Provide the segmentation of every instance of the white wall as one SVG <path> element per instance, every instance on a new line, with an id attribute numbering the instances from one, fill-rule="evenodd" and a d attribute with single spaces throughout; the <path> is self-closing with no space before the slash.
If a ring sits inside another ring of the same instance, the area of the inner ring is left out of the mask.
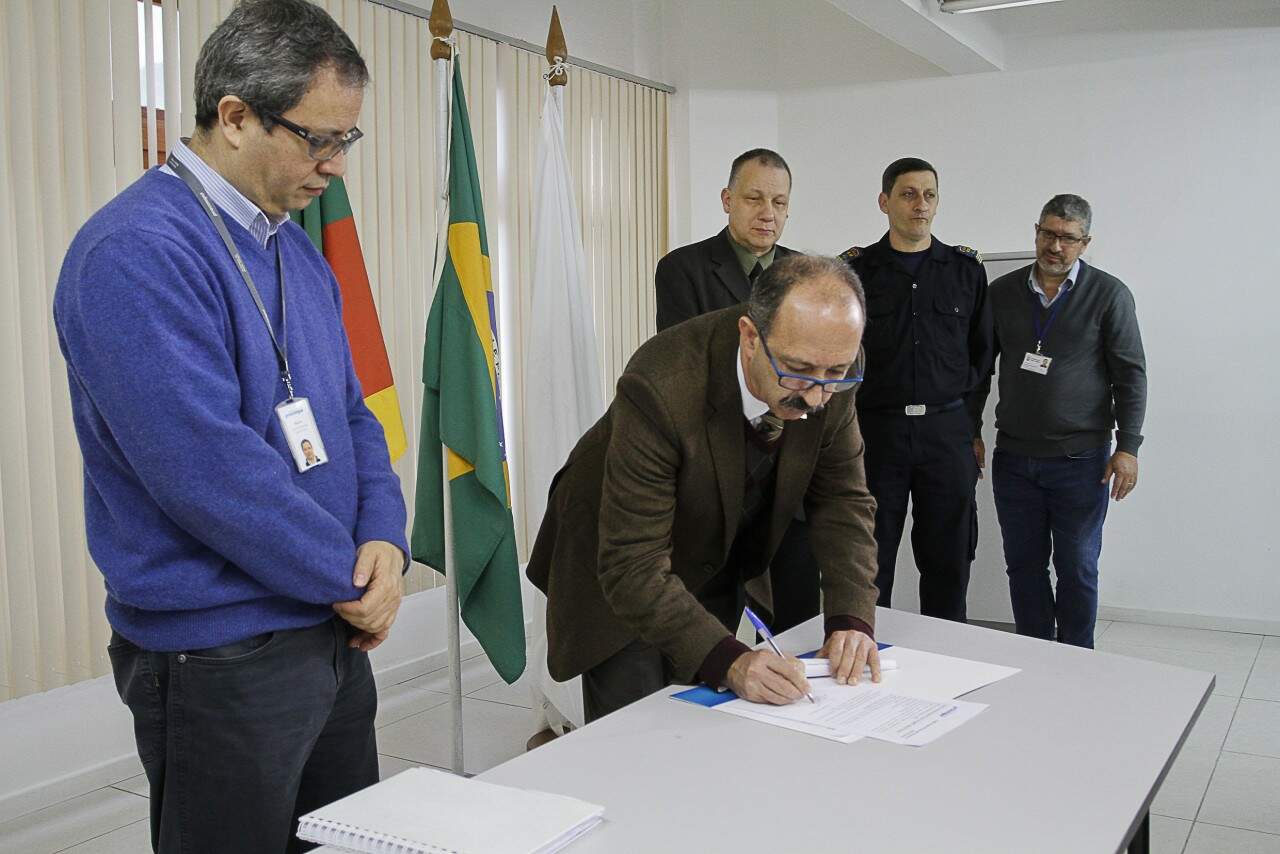
<path id="1" fill-rule="evenodd" d="M 645 20 L 660 20 L 663 64 L 659 78 L 678 89 L 671 103 L 670 235 L 672 247 L 707 237 L 723 228 L 727 220 L 719 201 L 732 158 L 753 147 L 779 148 L 779 105 L 791 90 L 807 90 L 833 81 L 895 80 L 942 74 L 940 70 L 848 16 L 827 0 L 790 0 L 786 3 L 734 0 L 663 0 L 660 13 Z M 796 173 L 791 216 L 804 216 L 806 195 L 823 175 Z M 794 246 L 789 233 L 783 235 L 783 243 Z"/>
<path id="2" fill-rule="evenodd" d="M 1105 609 L 1209 616 L 1220 627 L 1280 627 L 1280 576 L 1273 536 L 1280 451 L 1273 428 L 1280 415 L 1280 381 L 1273 330 L 1280 312 L 1280 245 L 1271 208 L 1280 194 L 1280 174 L 1272 163 L 1280 135 L 1280 34 L 1264 31 L 1158 56 L 1016 72 L 790 93 L 779 104 L 779 148 L 799 174 L 826 176 L 799 186 L 787 243 L 832 252 L 879 238 L 886 225 L 875 204 L 879 173 L 894 158 L 913 154 L 931 160 L 941 172 L 941 205 L 934 232 L 943 240 L 994 252 L 1028 249 L 1038 208 L 1055 192 L 1075 192 L 1090 200 L 1096 211 L 1089 261 L 1121 277 L 1135 293 L 1149 364 L 1150 391 L 1139 487 L 1129 499 L 1112 506 L 1104 537 L 1101 600 Z M 983 528 L 969 612 L 977 619 L 1006 619 L 1008 609 L 999 539 L 987 481 L 980 486 Z"/>
<path id="3" fill-rule="evenodd" d="M 673 136 L 670 199 L 671 209 L 671 248 L 702 239 L 722 230 L 728 221 L 720 200 L 732 160 L 744 151 L 756 147 L 776 148 L 778 144 L 778 96 L 774 92 L 695 89 L 679 92 L 671 104 Z M 685 136 L 677 135 L 683 129 Z"/>

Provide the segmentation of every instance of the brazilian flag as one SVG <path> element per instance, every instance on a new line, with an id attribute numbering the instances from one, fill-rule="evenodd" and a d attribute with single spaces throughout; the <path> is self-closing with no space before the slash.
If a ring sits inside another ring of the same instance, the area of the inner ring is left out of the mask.
<path id="1" fill-rule="evenodd" d="M 497 323 L 479 179 L 460 71 L 455 64 L 450 149 L 448 251 L 429 313 L 424 354 L 424 395 L 414 522 L 411 540 L 413 558 L 440 570 L 445 570 L 441 445 L 447 450 L 449 491 L 451 496 L 455 575 L 462 619 L 479 641 L 498 673 L 510 684 L 520 676 L 526 664 L 524 624 L 501 410 Z"/>

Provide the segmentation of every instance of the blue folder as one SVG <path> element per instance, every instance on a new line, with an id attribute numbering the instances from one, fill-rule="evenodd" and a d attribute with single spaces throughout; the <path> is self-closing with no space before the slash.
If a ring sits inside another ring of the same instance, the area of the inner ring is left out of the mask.
<path id="1" fill-rule="evenodd" d="M 720 691 L 705 685 L 696 687 L 672 694 L 670 698 L 711 708 L 738 698 L 732 691 L 726 690 Z M 816 655 L 817 649 L 797 656 L 799 658 L 811 658 Z M 877 643 L 878 649 L 882 651 L 891 647 L 891 644 Z"/>

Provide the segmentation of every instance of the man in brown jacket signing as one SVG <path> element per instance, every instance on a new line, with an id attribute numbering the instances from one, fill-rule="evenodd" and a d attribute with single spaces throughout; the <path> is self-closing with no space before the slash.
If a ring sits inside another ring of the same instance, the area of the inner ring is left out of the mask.
<path id="1" fill-rule="evenodd" d="M 657 335 L 638 350 L 620 379 L 611 408 L 580 440 L 553 482 L 547 510 L 528 567 L 529 578 L 548 595 L 549 672 L 560 681 L 582 674 L 586 720 L 593 720 L 674 682 L 701 681 L 751 700 L 785 705 L 803 696 L 808 687 L 800 661 L 749 648 L 734 638 L 747 588 L 759 603 L 770 603 L 768 565 L 789 522 L 803 504 L 822 578 L 826 640 L 820 655 L 830 658 L 838 681 L 857 681 L 867 664 L 878 681 L 880 661 L 872 638 L 875 601 L 874 501 L 866 489 L 853 394 L 862 373 L 858 357 L 865 320 L 864 294 L 855 273 L 835 258 L 796 256 L 778 260 L 755 282 L 749 304 L 706 314 Z"/>

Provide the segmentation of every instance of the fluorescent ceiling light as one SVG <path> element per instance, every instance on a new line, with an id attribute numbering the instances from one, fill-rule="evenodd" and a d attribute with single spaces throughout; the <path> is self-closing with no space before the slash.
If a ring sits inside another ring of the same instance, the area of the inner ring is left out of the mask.
<path id="1" fill-rule="evenodd" d="M 940 8 L 942 12 L 959 14 L 1041 4 L 1055 2 L 1060 2 L 1060 0 L 940 0 Z"/>

